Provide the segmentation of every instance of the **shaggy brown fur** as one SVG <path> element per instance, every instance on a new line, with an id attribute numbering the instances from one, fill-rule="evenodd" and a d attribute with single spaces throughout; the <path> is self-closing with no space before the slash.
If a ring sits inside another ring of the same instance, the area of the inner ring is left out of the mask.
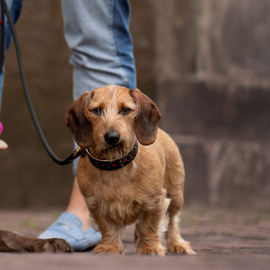
<path id="1" fill-rule="evenodd" d="M 177 253 L 194 254 L 189 243 L 183 240 L 180 235 L 177 218 L 183 204 L 184 168 L 180 154 L 176 145 L 170 137 L 163 131 L 158 126 L 161 115 L 155 103 L 137 89 L 130 90 L 123 87 L 111 86 L 105 86 L 96 90 L 86 93 L 76 100 L 66 114 L 65 121 L 78 145 L 89 150 L 91 155 L 99 159 L 113 160 L 120 157 L 129 152 L 136 137 L 139 142 L 138 154 L 130 164 L 120 169 L 112 171 L 106 171 L 98 169 L 91 164 L 86 156 L 80 159 L 78 167 L 78 180 L 81 191 L 86 201 L 92 216 L 102 234 L 102 242 L 94 248 L 94 253 L 123 253 L 123 247 L 120 233 L 127 224 L 136 223 L 135 237 L 138 254 L 165 255 L 165 250 L 160 241 L 162 230 L 166 232 L 168 253 Z M 107 144 L 104 138 L 105 134 L 111 131 L 117 131 L 120 135 L 120 140 L 114 145 Z M 163 229 L 167 215 L 169 220 Z"/>

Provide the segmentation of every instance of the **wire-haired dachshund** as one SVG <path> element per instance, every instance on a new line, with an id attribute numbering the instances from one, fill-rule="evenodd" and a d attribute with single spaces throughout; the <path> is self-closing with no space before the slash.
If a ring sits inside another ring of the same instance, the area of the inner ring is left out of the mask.
<path id="1" fill-rule="evenodd" d="M 185 176 L 184 167 L 178 148 L 172 139 L 162 130 L 158 128 L 159 121 L 161 117 L 159 110 L 153 101 L 137 89 L 131 90 L 113 85 L 103 87 L 83 94 L 80 98 L 76 100 L 66 114 L 65 122 L 78 145 L 85 150 L 85 156 L 79 162 L 77 175 L 80 188 L 89 208 L 92 217 L 102 234 L 102 241 L 94 248 L 93 253 L 123 253 L 123 246 L 120 233 L 127 224 L 136 223 L 135 238 L 138 254 L 164 255 L 166 250 L 161 243 L 161 234 L 166 231 L 167 245 L 167 252 L 174 253 L 195 254 L 189 243 L 182 238 L 179 231 L 178 216 L 183 204 L 183 192 Z"/>

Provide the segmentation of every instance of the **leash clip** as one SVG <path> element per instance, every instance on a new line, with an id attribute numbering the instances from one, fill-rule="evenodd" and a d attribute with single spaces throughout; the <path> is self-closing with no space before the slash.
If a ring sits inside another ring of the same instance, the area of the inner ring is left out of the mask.
<path id="1" fill-rule="evenodd" d="M 77 157 L 75 156 L 80 152 L 81 152 L 82 149 L 79 145 L 78 147 L 74 153 L 73 152 L 73 157 Z"/>

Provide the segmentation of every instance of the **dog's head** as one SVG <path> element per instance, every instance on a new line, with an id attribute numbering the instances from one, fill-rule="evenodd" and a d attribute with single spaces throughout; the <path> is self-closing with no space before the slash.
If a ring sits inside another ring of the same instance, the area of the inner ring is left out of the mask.
<path id="1" fill-rule="evenodd" d="M 161 115 L 155 103 L 140 91 L 138 89 L 130 90 L 124 87 L 112 86 L 105 86 L 90 92 L 85 92 L 80 98 L 75 101 L 68 111 L 64 120 L 78 145 L 83 148 L 90 148 L 92 154 L 100 158 L 116 158 L 124 154 L 131 149 L 136 136 L 139 142 L 143 145 L 151 145 L 156 139 L 158 125 Z"/>

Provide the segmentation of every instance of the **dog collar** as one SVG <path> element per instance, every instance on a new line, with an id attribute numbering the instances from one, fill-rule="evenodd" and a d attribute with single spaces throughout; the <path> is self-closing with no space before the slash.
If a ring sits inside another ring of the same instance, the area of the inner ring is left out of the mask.
<path id="1" fill-rule="evenodd" d="M 90 162 L 97 168 L 103 170 L 114 170 L 119 169 L 126 166 L 127 165 L 132 161 L 133 161 L 137 154 L 138 150 L 138 142 L 136 138 L 135 141 L 131 150 L 125 155 L 120 158 L 112 160 L 104 160 L 98 159 L 92 156 L 88 149 L 86 149 L 86 152 Z"/>

